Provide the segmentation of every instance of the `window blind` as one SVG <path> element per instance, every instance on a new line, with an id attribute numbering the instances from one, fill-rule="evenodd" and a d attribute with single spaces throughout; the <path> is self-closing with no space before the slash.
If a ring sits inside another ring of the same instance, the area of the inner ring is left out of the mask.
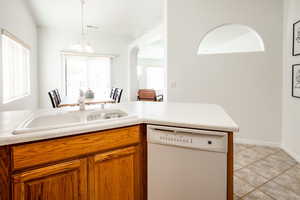
<path id="1" fill-rule="evenodd" d="M 2 92 L 3 90 L 2 99 L 2 103 L 7 103 L 24 97 L 30 94 L 30 51 L 29 46 L 22 42 L 14 36 L 8 32 L 4 30 L 1 31 L 2 51 L 2 59 L 3 85 Z"/>

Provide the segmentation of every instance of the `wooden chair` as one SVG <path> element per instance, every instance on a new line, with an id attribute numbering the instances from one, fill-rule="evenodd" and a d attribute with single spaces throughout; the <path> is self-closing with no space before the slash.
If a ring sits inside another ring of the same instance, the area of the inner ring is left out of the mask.
<path id="1" fill-rule="evenodd" d="M 123 91 L 124 90 L 120 88 L 116 88 L 115 95 L 113 99 L 115 100 L 115 103 L 120 103 Z"/>
<path id="2" fill-rule="evenodd" d="M 156 92 L 156 91 L 152 89 L 141 89 L 138 91 L 138 95 L 137 99 L 140 101 L 163 101 L 163 95 L 158 95 L 157 97 Z"/>
<path id="3" fill-rule="evenodd" d="M 55 90 L 50 90 L 52 91 L 48 92 L 49 97 L 53 108 L 58 108 L 59 106 L 59 101 L 55 93 Z"/>

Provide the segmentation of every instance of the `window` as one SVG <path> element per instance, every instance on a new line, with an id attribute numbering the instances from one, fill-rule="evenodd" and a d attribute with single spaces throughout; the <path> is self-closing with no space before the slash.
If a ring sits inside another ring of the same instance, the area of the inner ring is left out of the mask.
<path id="1" fill-rule="evenodd" d="M 147 77 L 147 88 L 149 89 L 153 89 L 158 91 L 162 91 L 164 87 L 164 69 L 161 67 L 147 67 L 147 73 L 146 71 Z"/>
<path id="2" fill-rule="evenodd" d="M 198 55 L 216 54 L 235 53 L 258 52 L 264 52 L 265 50 L 264 42 L 258 33 L 253 29 L 249 27 L 244 25 L 234 24 L 225 24 L 227 25 L 222 25 L 210 31 L 206 34 L 202 40 L 198 50 Z"/>
<path id="3" fill-rule="evenodd" d="M 164 88 L 165 82 L 164 84 L 165 78 L 165 71 L 164 67 L 159 64 L 149 64 L 140 62 L 138 66 L 137 67 L 138 87 L 140 89 L 152 89 L 156 90 L 157 94 L 163 94 Z"/>
<path id="4" fill-rule="evenodd" d="M 95 57 L 73 56 L 65 56 L 65 85 L 66 95 L 73 97 L 78 97 L 80 88 L 84 90 L 89 89 L 93 90 L 97 97 L 105 97 L 109 96 L 111 85 L 111 58 L 107 57 Z"/>
<path id="5" fill-rule="evenodd" d="M 2 45 L 2 52 L 3 88 L 2 100 L 3 104 L 22 98 L 26 96 L 30 95 L 30 51 L 28 47 L 9 33 L 3 30 L 2 31 L 1 35 Z"/>

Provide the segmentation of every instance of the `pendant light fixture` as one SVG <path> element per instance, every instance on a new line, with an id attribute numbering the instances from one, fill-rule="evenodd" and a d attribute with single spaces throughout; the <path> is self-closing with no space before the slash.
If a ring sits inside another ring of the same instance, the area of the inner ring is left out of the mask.
<path id="1" fill-rule="evenodd" d="M 90 44 L 89 45 L 88 39 L 88 35 L 87 26 L 85 24 L 85 20 L 84 20 L 86 0 L 80 0 L 81 6 L 81 33 L 80 42 L 77 44 L 72 45 L 70 48 L 71 51 L 86 53 L 93 53 L 94 51 Z"/>

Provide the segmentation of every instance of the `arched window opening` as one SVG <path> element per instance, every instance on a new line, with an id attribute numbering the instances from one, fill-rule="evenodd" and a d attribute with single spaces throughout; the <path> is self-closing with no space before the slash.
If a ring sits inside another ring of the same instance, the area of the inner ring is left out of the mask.
<path id="1" fill-rule="evenodd" d="M 198 51 L 198 55 L 213 54 L 239 53 L 252 52 L 264 52 L 265 48 L 264 43 L 261 37 L 256 31 L 249 27 L 244 25 L 234 24 L 226 24 L 228 25 L 223 25 L 213 29 L 206 34 L 203 38 L 199 46 Z"/>

